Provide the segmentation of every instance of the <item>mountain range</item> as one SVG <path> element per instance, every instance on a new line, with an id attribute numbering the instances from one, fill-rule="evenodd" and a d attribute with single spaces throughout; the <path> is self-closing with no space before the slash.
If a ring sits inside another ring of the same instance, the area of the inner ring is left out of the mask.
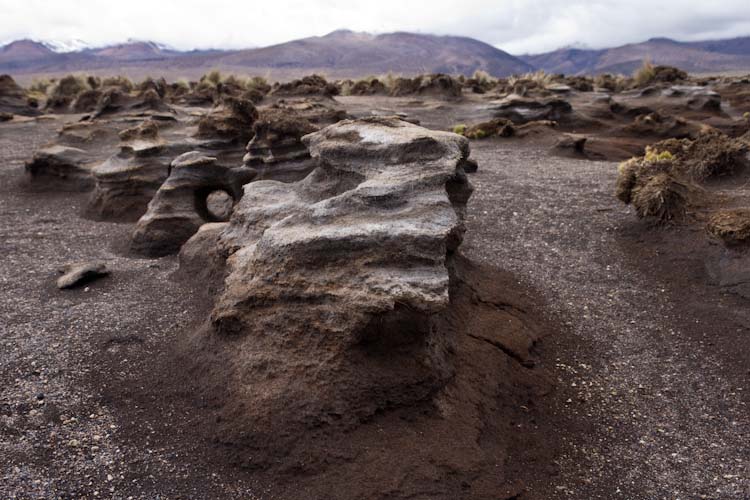
<path id="1" fill-rule="evenodd" d="M 514 56 L 486 43 L 467 37 L 430 35 L 401 32 L 376 35 L 340 30 L 324 36 L 306 38 L 266 47 L 236 50 L 205 50 L 179 51 L 153 42 L 132 40 L 122 44 L 93 48 L 80 41 L 69 44 L 19 40 L 0 47 L 0 72 L 28 78 L 34 75 L 56 75 L 79 71 L 101 74 L 124 74 L 135 78 L 149 75 L 196 78 L 211 69 L 242 74 L 259 74 L 279 80 L 316 72 L 332 77 L 357 77 L 390 72 L 406 75 L 424 73 L 472 74 L 476 70 L 482 70 L 496 76 L 506 76 L 542 69 L 548 72 L 569 74 L 632 73 L 646 58 L 656 64 L 672 65 L 694 73 L 750 71 L 750 37 L 698 42 L 681 42 L 665 38 L 654 38 L 645 42 L 606 49 L 566 48 L 542 54 Z"/>
<path id="2" fill-rule="evenodd" d="M 641 43 L 629 44 L 613 48 L 596 50 L 592 49 L 565 48 L 542 54 L 522 56 L 520 58 L 534 67 L 551 73 L 584 74 L 617 73 L 630 74 L 647 59 L 656 64 L 675 66 L 692 73 L 712 73 L 734 71 L 750 71 L 750 36 L 730 39 L 693 42 L 682 42 L 666 38 L 653 38 Z"/>

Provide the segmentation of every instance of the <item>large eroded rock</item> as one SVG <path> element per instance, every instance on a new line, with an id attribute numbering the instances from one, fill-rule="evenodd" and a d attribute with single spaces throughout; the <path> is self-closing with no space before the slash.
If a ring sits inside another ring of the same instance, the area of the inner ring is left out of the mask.
<path id="1" fill-rule="evenodd" d="M 303 429 L 326 425 L 353 426 L 392 406 L 412 405 L 430 399 L 451 376 L 450 354 L 452 338 L 435 326 L 434 318 L 448 307 L 453 253 L 464 235 L 463 215 L 471 190 L 462 166 L 469 154 L 468 140 L 452 133 L 431 131 L 391 117 L 341 121 L 303 139 L 320 166 L 304 180 L 289 184 L 262 180 L 247 185 L 227 227 L 218 235 L 218 244 L 228 256 L 224 288 L 211 315 L 212 336 L 231 343 L 231 374 L 226 382 L 233 411 L 250 412 L 256 445 L 284 449 Z M 195 246 L 217 238 L 207 231 L 186 247 L 195 255 Z"/>

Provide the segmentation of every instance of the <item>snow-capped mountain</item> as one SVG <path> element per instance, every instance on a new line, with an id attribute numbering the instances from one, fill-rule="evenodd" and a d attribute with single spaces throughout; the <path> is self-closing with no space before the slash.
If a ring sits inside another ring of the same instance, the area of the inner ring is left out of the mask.
<path id="1" fill-rule="evenodd" d="M 92 48 L 92 45 L 80 39 L 70 39 L 66 40 L 43 40 L 39 42 L 51 50 L 56 53 L 65 53 L 76 52 Z"/>

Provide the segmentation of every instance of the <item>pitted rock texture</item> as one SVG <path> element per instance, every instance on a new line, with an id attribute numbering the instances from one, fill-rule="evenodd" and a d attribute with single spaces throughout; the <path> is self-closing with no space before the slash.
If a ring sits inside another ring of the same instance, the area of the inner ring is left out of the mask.
<path id="1" fill-rule="evenodd" d="M 256 173 L 253 169 L 243 166 L 234 168 L 218 164 L 216 158 L 207 156 L 195 150 L 181 155 L 172 162 L 168 177 L 158 190 L 148 205 L 147 211 L 138 221 L 132 235 L 130 250 L 136 253 L 151 256 L 159 256 L 177 252 L 183 243 L 189 239 L 204 222 L 218 222 L 218 217 L 210 211 L 206 200 L 215 191 L 223 191 L 235 201 L 241 197 L 243 185 L 249 182 L 255 177 Z"/>
<path id="2" fill-rule="evenodd" d="M 463 236 L 463 215 L 471 190 L 462 166 L 469 154 L 468 140 L 452 133 L 431 131 L 391 117 L 342 121 L 303 138 L 319 167 L 304 180 L 290 184 L 261 180 L 245 186 L 244 193 L 218 243 L 228 257 L 224 288 L 211 315 L 209 343 L 231 342 L 231 358 L 228 365 L 229 414 L 251 412 L 253 446 L 288 452 L 301 432 L 324 426 L 349 428 L 369 419 L 388 408 L 428 403 L 454 373 L 450 358 L 454 339 L 437 325 L 436 317 L 449 307 L 452 260 Z"/>

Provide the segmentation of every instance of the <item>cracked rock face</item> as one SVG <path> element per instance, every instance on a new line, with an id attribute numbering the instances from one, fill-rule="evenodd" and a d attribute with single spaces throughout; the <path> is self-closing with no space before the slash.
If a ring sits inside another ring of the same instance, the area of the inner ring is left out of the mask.
<path id="1" fill-rule="evenodd" d="M 211 342 L 232 342 L 228 384 L 235 412 L 250 412 L 256 445 L 283 448 L 298 432 L 324 425 L 352 426 L 391 406 L 412 405 L 429 400 L 452 375 L 450 357 L 452 338 L 436 326 L 434 318 L 448 307 L 453 253 L 462 242 L 464 210 L 471 191 L 462 166 L 470 153 L 467 139 L 454 134 L 428 130 L 392 117 L 342 121 L 303 138 L 319 167 L 304 180 L 290 184 L 262 180 L 247 185 L 228 225 L 217 239 L 228 256 L 225 283 L 211 316 Z"/>
<path id="2" fill-rule="evenodd" d="M 189 239 L 203 223 L 219 221 L 221 216 L 211 212 L 208 200 L 212 193 L 221 192 L 236 202 L 241 196 L 243 185 L 251 181 L 256 175 L 255 171 L 247 167 L 229 167 L 219 164 L 215 157 L 207 156 L 195 150 L 181 155 L 172 162 L 169 174 L 165 182 L 161 185 L 148 205 L 147 211 L 138 221 L 132 234 L 131 249 L 135 253 L 152 256 L 159 256 L 177 252 L 183 243 Z"/>

